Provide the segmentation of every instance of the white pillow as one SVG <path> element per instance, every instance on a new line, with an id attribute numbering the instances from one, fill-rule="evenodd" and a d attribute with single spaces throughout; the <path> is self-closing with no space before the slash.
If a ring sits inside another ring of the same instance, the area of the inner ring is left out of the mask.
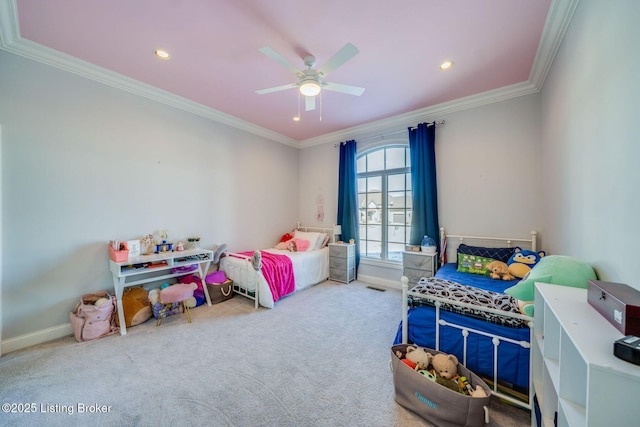
<path id="1" fill-rule="evenodd" d="M 324 239 L 324 233 L 312 232 L 304 232 L 296 230 L 294 234 L 294 238 L 309 240 L 310 244 L 306 251 L 312 251 L 320 248 Z"/>

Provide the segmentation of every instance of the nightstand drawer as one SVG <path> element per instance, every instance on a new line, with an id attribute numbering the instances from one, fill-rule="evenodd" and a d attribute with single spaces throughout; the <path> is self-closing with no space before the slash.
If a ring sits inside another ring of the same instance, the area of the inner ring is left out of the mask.
<path id="1" fill-rule="evenodd" d="M 355 256 L 353 256 L 348 258 L 344 258 L 330 257 L 329 262 L 330 260 L 330 268 L 334 268 L 345 269 L 355 267 Z"/>
<path id="2" fill-rule="evenodd" d="M 330 268 L 330 279 L 333 280 L 348 283 L 355 279 L 355 267 L 347 269 L 334 268 Z"/>
<path id="3" fill-rule="evenodd" d="M 415 284 L 423 277 L 432 277 L 433 275 L 432 271 L 421 270 L 409 268 L 404 267 L 403 271 L 403 275 L 409 279 L 409 283 Z"/>
<path id="4" fill-rule="evenodd" d="M 403 255 L 403 264 L 405 267 L 417 269 L 433 271 L 433 265 L 434 255 L 427 255 L 416 253 L 416 254 L 405 252 Z"/>
<path id="5" fill-rule="evenodd" d="M 346 258 L 351 256 L 355 256 L 355 245 L 330 244 L 329 247 L 330 253 L 330 257 Z"/>

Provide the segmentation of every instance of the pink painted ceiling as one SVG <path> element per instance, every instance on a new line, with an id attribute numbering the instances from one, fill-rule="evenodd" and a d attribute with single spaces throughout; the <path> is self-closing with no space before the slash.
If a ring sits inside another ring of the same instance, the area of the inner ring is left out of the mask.
<path id="1" fill-rule="evenodd" d="M 551 0 L 332 0 L 314 1 L 296 0 L 60 0 L 52 1 L 16 0 L 21 37 L 159 88 L 299 141 L 528 80 Z M 318 68 L 347 43 L 355 45 L 360 53 L 328 75 L 326 81 L 364 87 L 366 92 L 357 96 L 324 90 L 316 111 L 305 112 L 296 89 L 261 95 L 255 94 L 256 90 L 298 82 L 294 74 L 258 50 L 270 46 L 299 69 L 304 69 L 303 56 L 315 55 Z M 168 61 L 158 60 L 152 53 L 157 48 L 167 49 L 173 57 Z M 438 66 L 445 59 L 452 59 L 456 65 L 447 72 L 438 71 Z M 301 110 L 301 121 L 295 122 L 291 119 L 298 114 L 298 104 Z"/>

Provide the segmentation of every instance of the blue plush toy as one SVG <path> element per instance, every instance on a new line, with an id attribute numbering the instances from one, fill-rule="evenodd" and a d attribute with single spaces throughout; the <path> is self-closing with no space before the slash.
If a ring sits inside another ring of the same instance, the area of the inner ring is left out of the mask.
<path id="1" fill-rule="evenodd" d="M 543 251 L 537 252 L 523 249 L 519 247 L 515 247 L 514 252 L 507 262 L 508 272 L 512 275 L 518 278 L 524 278 L 527 273 L 540 261 L 540 259 L 547 254 Z"/>

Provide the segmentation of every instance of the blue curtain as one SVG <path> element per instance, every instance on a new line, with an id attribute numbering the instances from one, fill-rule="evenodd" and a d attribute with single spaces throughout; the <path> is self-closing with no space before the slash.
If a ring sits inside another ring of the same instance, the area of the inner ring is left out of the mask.
<path id="1" fill-rule="evenodd" d="M 338 195 L 337 224 L 341 225 L 342 231 L 342 240 L 347 241 L 354 239 L 356 246 L 356 271 L 358 267 L 360 258 L 359 251 L 359 216 L 357 186 L 357 160 L 356 141 L 351 140 L 340 144 Z"/>
<path id="2" fill-rule="evenodd" d="M 435 150 L 435 123 L 423 123 L 414 128 L 409 128 L 409 140 L 411 173 L 412 199 L 413 204 L 410 241 L 411 245 L 420 245 L 424 236 L 427 235 L 436 241 L 436 247 L 440 248 L 437 195 L 436 167 Z"/>

